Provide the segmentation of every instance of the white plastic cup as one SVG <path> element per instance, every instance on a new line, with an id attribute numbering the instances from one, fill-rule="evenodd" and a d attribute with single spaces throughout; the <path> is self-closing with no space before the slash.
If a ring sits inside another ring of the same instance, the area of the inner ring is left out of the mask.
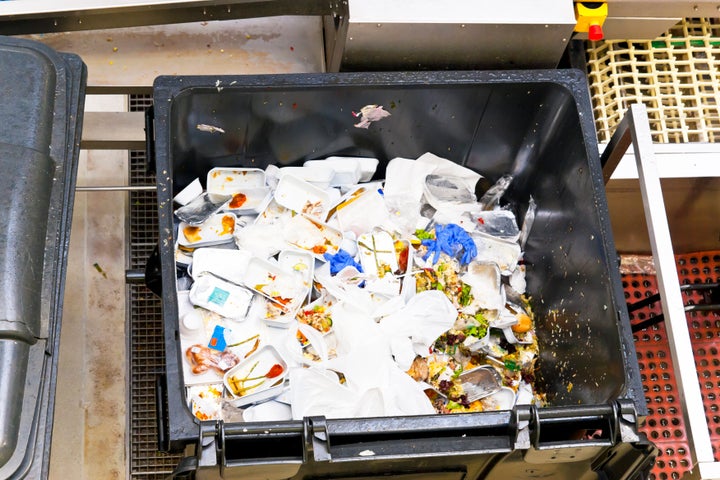
<path id="1" fill-rule="evenodd" d="M 193 308 L 192 310 L 191 310 L 181 317 L 180 322 L 180 332 L 185 336 L 193 336 L 200 332 L 203 326 L 203 318 L 200 312 Z"/>

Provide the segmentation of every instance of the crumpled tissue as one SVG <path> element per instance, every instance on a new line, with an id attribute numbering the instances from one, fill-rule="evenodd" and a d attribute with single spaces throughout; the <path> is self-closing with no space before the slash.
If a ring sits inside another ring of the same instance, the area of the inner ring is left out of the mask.
<path id="1" fill-rule="evenodd" d="M 298 387 L 291 388 L 292 415 L 297 419 L 311 415 L 323 415 L 328 418 L 434 414 L 434 408 L 420 385 L 405 373 L 417 354 L 426 354 L 435 340 L 455 323 L 458 312 L 443 292 L 427 291 L 416 294 L 404 304 L 400 296 L 383 304 L 376 304 L 365 291 L 355 285 L 342 284 L 330 272 L 330 266 L 325 264 L 316 271 L 316 277 L 338 301 L 331 308 L 334 334 L 337 342 L 335 358 L 328 359 L 323 336 L 302 324 L 300 328 L 323 360 L 303 369 L 290 369 L 290 384 Z M 336 372 L 342 373 L 346 381 L 344 385 L 339 383 Z M 344 269 L 355 269 L 349 266 Z"/>
<path id="2" fill-rule="evenodd" d="M 399 367 L 405 371 L 409 369 L 416 355 L 427 355 L 430 347 L 439 336 L 453 326 L 458 314 L 457 310 L 442 291 L 431 290 L 419 293 L 411 298 L 404 307 L 381 320 L 379 326 L 384 335 L 390 342 L 390 349 Z"/>
<path id="3" fill-rule="evenodd" d="M 239 249 L 248 250 L 256 256 L 260 258 L 266 259 L 276 254 L 281 250 L 287 247 L 283 239 L 283 227 L 279 224 L 262 225 L 256 224 L 249 224 L 245 228 L 237 229 L 234 234 L 235 242 Z"/>
<path id="4" fill-rule="evenodd" d="M 377 190 L 381 185 L 380 183 L 375 189 L 370 186 L 362 187 L 357 191 L 363 191 L 353 198 L 351 197 L 342 207 L 338 207 L 336 215 L 340 228 L 344 232 L 352 232 L 356 235 L 360 235 L 367 232 L 372 231 L 375 227 L 387 225 L 389 219 L 389 215 L 383 195 Z"/>
<path id="5" fill-rule="evenodd" d="M 292 388 L 290 396 L 293 419 L 301 419 L 308 416 L 323 416 L 327 418 L 351 418 L 359 416 L 368 417 L 382 416 L 384 411 L 382 396 L 382 392 L 377 389 L 368 390 L 359 395 L 356 390 L 339 383 L 337 375 L 333 371 L 317 368 L 292 368 L 289 372 L 290 385 L 301 385 L 303 388 Z"/>

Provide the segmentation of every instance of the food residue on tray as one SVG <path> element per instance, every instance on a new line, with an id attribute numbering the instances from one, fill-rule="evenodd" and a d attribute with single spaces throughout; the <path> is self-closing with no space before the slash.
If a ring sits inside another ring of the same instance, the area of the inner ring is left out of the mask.
<path id="1" fill-rule="evenodd" d="M 243 374 L 229 375 L 228 382 L 233 394 L 239 397 L 244 396 L 261 387 L 268 386 L 268 380 L 272 380 L 282 375 L 285 371 L 284 367 L 277 363 L 272 365 L 265 374 L 258 375 L 256 371 L 260 362 L 259 360 L 254 362 L 248 371 Z M 274 382 L 269 386 L 275 386 Z"/>
<path id="2" fill-rule="evenodd" d="M 205 421 L 218 419 L 220 412 L 222 396 L 223 396 L 222 387 L 218 385 L 202 385 L 188 388 L 192 407 L 192 413 L 200 420 Z"/>
<path id="3" fill-rule="evenodd" d="M 268 378 L 273 378 L 277 377 L 282 374 L 284 370 L 281 364 L 274 364 L 266 374 L 265 376 Z"/>
<path id="4" fill-rule="evenodd" d="M 323 254 L 327 252 L 327 246 L 325 245 L 316 245 L 312 247 L 312 252 L 318 254 Z"/>
<path id="5" fill-rule="evenodd" d="M 235 226 L 235 218 L 227 215 L 223 217 L 221 222 L 222 228 L 220 235 L 225 235 L 233 233 Z"/>
<path id="6" fill-rule="evenodd" d="M 191 243 L 196 243 L 201 241 L 202 237 L 200 234 L 200 226 L 185 226 L 183 229 L 183 233 L 186 239 Z"/>
<path id="7" fill-rule="evenodd" d="M 315 329 L 322 333 L 327 333 L 332 326 L 332 320 L 330 310 L 332 303 L 327 304 L 329 305 L 316 305 L 309 309 L 302 309 L 297 316 L 299 322 L 309 325 Z"/>
<path id="8" fill-rule="evenodd" d="M 312 215 L 320 214 L 323 209 L 322 201 L 312 202 L 308 200 L 305 204 L 301 212 L 305 214 Z"/>
<path id="9" fill-rule="evenodd" d="M 229 204 L 229 208 L 233 209 L 237 209 L 242 207 L 245 203 L 247 201 L 247 197 L 245 194 L 241 193 L 237 193 L 233 195 L 232 199 Z"/>

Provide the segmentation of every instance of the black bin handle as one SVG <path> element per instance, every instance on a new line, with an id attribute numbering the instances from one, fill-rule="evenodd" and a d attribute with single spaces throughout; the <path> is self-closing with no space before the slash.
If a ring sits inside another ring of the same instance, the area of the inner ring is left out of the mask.
<path id="1" fill-rule="evenodd" d="M 154 107 L 151 106 L 145 110 L 145 146 L 146 152 L 147 172 L 153 175 L 156 171 L 155 144 L 154 121 Z"/>
<path id="2" fill-rule="evenodd" d="M 166 381 L 164 373 L 156 376 L 155 387 L 156 413 L 157 439 L 157 446 L 159 451 L 165 452 L 169 451 L 169 441 L 167 433 L 167 426 L 165 420 L 167 416 L 165 405 L 166 391 L 165 392 Z"/>

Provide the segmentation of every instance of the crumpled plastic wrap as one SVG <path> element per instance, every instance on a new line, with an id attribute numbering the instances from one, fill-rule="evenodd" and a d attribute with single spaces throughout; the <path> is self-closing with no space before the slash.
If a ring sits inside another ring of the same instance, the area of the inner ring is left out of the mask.
<path id="1" fill-rule="evenodd" d="M 423 228 L 427 223 L 427 218 L 423 221 L 420 211 L 422 198 L 425 191 L 425 180 L 428 175 L 448 176 L 454 178 L 455 182 L 462 182 L 467 189 L 474 191 L 476 185 L 481 176 L 472 170 L 430 153 L 425 153 L 416 160 L 411 160 L 403 158 L 396 158 L 390 161 L 386 169 L 386 179 L 384 189 L 384 195 L 386 204 L 391 211 L 393 220 L 400 231 L 406 234 L 411 234 L 418 228 Z M 437 205 L 431 205 L 436 209 L 440 207 L 448 208 L 447 203 L 443 202 Z"/>
<path id="2" fill-rule="evenodd" d="M 524 217 L 521 229 L 519 240 L 520 247 L 524 249 L 533 224 L 534 224 L 537 207 L 536 203 L 532 196 L 531 196 L 528 203 L 528 207 Z"/>

